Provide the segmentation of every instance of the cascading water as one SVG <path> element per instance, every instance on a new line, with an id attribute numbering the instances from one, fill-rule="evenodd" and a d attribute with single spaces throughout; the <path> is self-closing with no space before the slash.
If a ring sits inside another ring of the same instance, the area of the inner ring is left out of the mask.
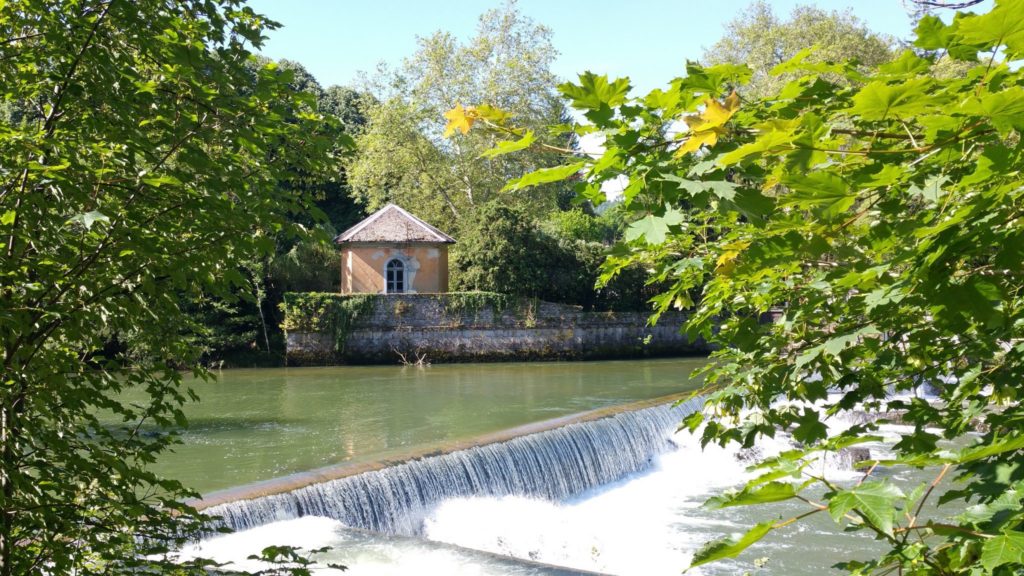
<path id="1" fill-rule="evenodd" d="M 677 574 L 690 563 L 693 553 L 708 541 L 730 533 L 741 533 L 752 525 L 770 518 L 786 519 L 806 511 L 803 502 L 776 503 L 765 508 L 731 508 L 728 512 L 707 510 L 700 505 L 709 497 L 757 475 L 746 467 L 795 447 L 791 438 L 781 433 L 774 438 L 762 438 L 753 449 L 741 449 L 737 445 L 701 447 L 700 435 L 683 430 L 671 436 L 676 448 L 656 458 L 650 469 L 566 500 L 552 501 L 514 497 L 464 497 L 444 501 L 425 518 L 423 535 L 430 540 L 520 558 L 606 574 L 651 576 Z M 802 575 L 817 574 L 843 556 L 851 538 L 835 539 L 831 520 L 824 514 L 814 522 L 804 522 L 792 530 L 772 535 L 753 547 L 746 558 L 722 562 L 690 572 L 697 575 L 770 574 Z M 855 482 L 863 475 L 852 467 L 857 460 L 873 457 L 874 445 L 829 454 L 812 466 L 814 472 L 837 482 Z M 830 423 L 842 429 L 863 420 L 862 414 L 845 414 Z M 751 562 L 761 556 L 771 557 L 771 569 L 759 570 Z M 871 547 L 871 539 L 854 537 L 859 546 Z"/>
<path id="2" fill-rule="evenodd" d="M 559 501 L 650 467 L 652 460 L 674 447 L 670 437 L 683 417 L 702 407 L 703 399 L 695 398 L 677 407 L 661 406 L 571 425 L 502 442 L 417 460 L 375 471 L 303 487 L 290 492 L 228 503 L 207 509 L 208 514 L 221 517 L 224 525 L 236 530 L 248 529 L 272 522 L 306 516 L 328 517 L 346 525 L 389 534 L 420 535 L 424 518 L 440 502 L 454 498 L 472 496 L 524 496 Z"/>
<path id="3" fill-rule="evenodd" d="M 226 524 L 236 529 L 261 528 L 205 540 L 186 551 L 241 565 L 266 542 L 307 547 L 328 543 L 334 549 L 325 560 L 350 564 L 358 574 L 387 574 L 416 570 L 435 573 L 565 575 L 580 570 L 611 574 L 676 575 L 703 543 L 771 518 L 788 518 L 807 511 L 801 501 L 782 502 L 754 509 L 732 508 L 727 512 L 703 510 L 700 505 L 711 495 L 743 483 L 750 475 L 747 466 L 795 446 L 786 433 L 762 439 L 752 449 L 700 445 L 700 435 L 675 430 L 683 417 L 703 406 L 697 398 L 677 408 L 656 407 L 585 422 L 310 486 L 287 493 L 212 507 L 206 511 L 224 516 Z M 857 538 L 855 547 L 866 550 L 875 544 L 870 537 L 839 536 L 828 515 L 819 515 L 755 544 L 746 556 L 693 571 L 699 575 L 764 574 L 811 575 L 850 555 L 851 537 Z M 884 457 L 894 437 L 826 455 L 808 469 L 835 482 L 857 482 L 863 473 L 852 468 L 859 459 Z M 898 423 L 900 412 L 866 413 L 852 411 L 827 419 L 832 432 L 882 417 Z M 762 570 L 752 562 L 760 555 L 770 559 L 770 567 Z M 886 437 L 901 426 L 886 423 L 881 430 Z M 915 477 L 896 477 L 907 486 L 921 480 Z M 382 535 L 348 528 L 368 528 Z"/>

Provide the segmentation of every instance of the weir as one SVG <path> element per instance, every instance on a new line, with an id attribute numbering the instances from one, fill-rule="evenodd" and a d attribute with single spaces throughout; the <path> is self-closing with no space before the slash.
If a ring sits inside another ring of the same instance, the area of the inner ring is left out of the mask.
<path id="1" fill-rule="evenodd" d="M 585 413 L 569 419 L 565 418 L 529 426 L 533 433 L 516 434 L 520 429 L 497 435 L 500 439 L 397 463 L 382 463 L 368 467 L 328 469 L 212 496 L 194 504 L 208 514 L 222 517 L 221 524 L 239 531 L 276 521 L 307 516 L 326 516 L 353 527 L 391 534 L 414 536 L 420 533 L 424 516 L 439 502 L 453 497 L 510 495 L 562 500 L 650 467 L 653 458 L 672 449 L 671 435 L 685 416 L 702 407 L 703 398 L 692 398 L 673 408 L 672 403 L 688 394 Z"/>

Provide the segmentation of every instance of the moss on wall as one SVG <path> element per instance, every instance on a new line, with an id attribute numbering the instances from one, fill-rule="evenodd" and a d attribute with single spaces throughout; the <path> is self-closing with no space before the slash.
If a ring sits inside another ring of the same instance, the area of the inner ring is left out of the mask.
<path id="1" fill-rule="evenodd" d="M 332 333 L 338 338 L 338 351 L 343 350 L 344 340 L 360 319 L 367 319 L 376 311 L 382 311 L 398 318 L 413 310 L 417 301 L 434 300 L 444 316 L 457 320 L 454 324 L 459 325 L 464 318 L 481 320 L 481 312 L 490 312 L 492 316 L 484 319 L 489 323 L 496 323 L 506 310 L 514 310 L 517 318 L 527 317 L 535 303 L 507 295 L 489 292 L 463 292 L 431 294 L 397 295 L 318 293 L 304 293 L 286 293 L 282 305 L 284 320 L 281 326 L 285 332 Z"/>
<path id="2" fill-rule="evenodd" d="M 481 311 L 490 310 L 496 319 L 513 304 L 515 299 L 508 295 L 490 292 L 455 292 L 437 295 L 438 299 L 442 301 L 447 313 L 454 316 L 477 317 Z"/>
<path id="3" fill-rule="evenodd" d="M 364 294 L 343 295 L 334 293 L 286 293 L 281 304 L 285 316 L 281 326 L 285 332 L 327 333 L 333 335 L 336 352 L 343 352 L 346 340 L 359 319 L 373 312 L 378 295 Z"/>

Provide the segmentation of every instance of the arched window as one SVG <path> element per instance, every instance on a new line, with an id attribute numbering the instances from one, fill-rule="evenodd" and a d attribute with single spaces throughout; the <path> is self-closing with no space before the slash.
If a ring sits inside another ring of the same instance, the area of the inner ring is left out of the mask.
<path id="1" fill-rule="evenodd" d="M 405 293 L 405 267 L 403 262 L 398 259 L 391 259 L 386 266 L 386 293 Z"/>

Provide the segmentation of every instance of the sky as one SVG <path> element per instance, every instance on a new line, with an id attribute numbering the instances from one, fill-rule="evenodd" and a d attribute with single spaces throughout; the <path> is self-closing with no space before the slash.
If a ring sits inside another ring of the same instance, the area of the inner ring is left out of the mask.
<path id="1" fill-rule="evenodd" d="M 725 24 L 744 11 L 750 0 L 618 0 L 518 0 L 519 10 L 534 20 L 551 28 L 555 47 L 560 53 L 552 71 L 563 79 L 576 79 L 576 75 L 587 70 L 612 76 L 629 76 L 640 93 L 661 86 L 682 73 L 687 59 L 696 60 L 723 35 Z M 324 86 L 335 84 L 357 86 L 360 71 L 372 72 L 381 61 L 395 66 L 417 50 L 417 39 L 445 29 L 464 41 L 474 35 L 479 14 L 502 4 L 500 0 L 249 0 L 253 9 L 282 24 L 283 28 L 270 32 L 262 54 L 275 59 L 284 58 L 302 63 Z M 912 28 L 902 0 L 771 0 L 776 15 L 788 15 L 797 4 L 814 4 L 829 10 L 851 10 L 873 30 L 899 38 L 909 37 Z"/>

